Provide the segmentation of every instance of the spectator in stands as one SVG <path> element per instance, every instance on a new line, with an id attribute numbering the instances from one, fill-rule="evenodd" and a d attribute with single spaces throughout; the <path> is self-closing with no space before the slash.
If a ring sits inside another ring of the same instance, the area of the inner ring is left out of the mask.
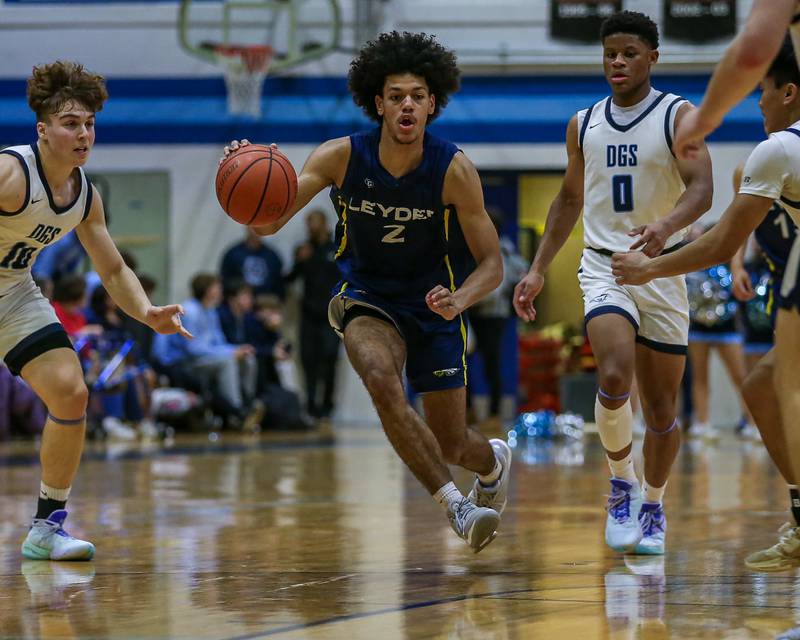
<path id="1" fill-rule="evenodd" d="M 526 274 L 528 266 L 525 260 L 518 254 L 512 241 L 501 233 L 503 222 L 503 213 L 497 209 L 487 208 L 488 213 L 498 233 L 503 263 L 503 279 L 499 287 L 469 309 L 469 321 L 475 340 L 477 352 L 481 355 L 490 393 L 489 417 L 494 418 L 498 416 L 502 389 L 501 360 L 502 339 L 509 320 L 514 314 L 512 303 L 512 296 L 515 285 Z"/>
<path id="2" fill-rule="evenodd" d="M 124 331 L 136 341 L 138 355 L 142 361 L 150 364 L 153 341 L 155 333 L 150 327 L 133 319 L 120 310 Z M 153 295 L 157 287 L 156 279 L 146 274 L 137 274 L 144 291 L 149 299 L 153 299 Z"/>
<path id="3" fill-rule="evenodd" d="M 261 295 L 256 298 L 254 306 L 254 314 L 257 320 L 256 341 L 263 347 L 265 354 L 260 372 L 262 386 L 273 384 L 295 388 L 292 384 L 287 385 L 284 378 L 290 375 L 294 378 L 294 371 L 287 372 L 287 368 L 292 368 L 291 355 L 291 344 L 283 338 L 284 305 L 276 295 Z M 283 369 L 283 375 L 279 370 Z"/>
<path id="4" fill-rule="evenodd" d="M 300 355 L 305 381 L 308 414 L 318 418 L 329 417 L 333 410 L 336 368 L 341 342 L 328 323 L 327 311 L 332 292 L 339 278 L 339 273 L 334 261 L 335 247 L 325 213 L 320 210 L 313 210 L 305 218 L 308 235 L 307 240 L 296 249 L 294 266 L 287 277 L 288 283 L 301 278 L 303 285 L 300 309 Z"/>
<path id="5" fill-rule="evenodd" d="M 4 364 L 0 363 L 0 440 L 8 440 L 12 435 L 20 434 L 32 437 L 41 434 L 47 417 L 47 410 L 43 403 L 21 377 L 14 376 Z"/>
<path id="6" fill-rule="evenodd" d="M 179 387 L 189 382 L 188 389 L 195 390 L 191 386 L 198 377 L 204 389 L 211 392 L 218 391 L 225 404 L 222 415 L 233 428 L 250 428 L 260 421 L 260 405 L 255 401 L 255 387 L 257 370 L 253 347 L 247 344 L 237 345 L 229 343 L 223 334 L 216 308 L 222 300 L 222 290 L 219 278 L 213 274 L 201 273 L 192 278 L 191 287 L 193 297 L 184 302 L 183 325 L 195 336 L 193 341 L 177 341 L 161 335 L 155 336 L 152 356 Z"/>
<path id="7" fill-rule="evenodd" d="M 86 317 L 83 311 L 86 305 L 86 284 L 83 277 L 78 275 L 68 275 L 54 282 L 53 289 L 53 306 L 57 316 L 68 335 L 72 338 L 91 335 L 99 335 L 102 331 L 102 326 L 88 324 Z"/>
<path id="8" fill-rule="evenodd" d="M 284 299 L 285 293 L 282 271 L 282 262 L 278 254 L 266 245 L 260 236 L 248 227 L 245 240 L 233 246 L 224 253 L 221 265 L 221 276 L 224 283 L 235 280 L 243 280 L 251 286 L 255 295 L 267 293 L 277 295 L 280 299 Z"/>
<path id="9" fill-rule="evenodd" d="M 256 394 L 260 396 L 264 392 L 267 383 L 274 383 L 278 381 L 274 363 L 273 352 L 278 336 L 268 332 L 254 312 L 254 304 L 252 288 L 242 280 L 235 280 L 227 283 L 224 287 L 224 300 L 218 309 L 222 331 L 229 343 L 237 345 L 249 345 L 253 347 L 258 369 L 256 387 Z M 277 297 L 269 296 L 276 300 L 280 303 Z"/>

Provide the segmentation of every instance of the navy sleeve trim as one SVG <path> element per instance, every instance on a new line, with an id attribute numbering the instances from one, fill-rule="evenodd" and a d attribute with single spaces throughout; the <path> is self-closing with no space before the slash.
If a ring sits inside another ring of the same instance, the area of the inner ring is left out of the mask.
<path id="1" fill-rule="evenodd" d="M 92 206 L 93 200 L 93 192 L 94 190 L 90 181 L 84 174 L 84 176 L 86 183 L 87 194 L 85 206 L 83 215 L 80 221 L 84 221 L 88 216 L 90 212 Z"/>
<path id="2" fill-rule="evenodd" d="M 579 135 L 579 148 L 583 148 L 584 139 L 588 124 L 591 117 L 594 106 L 588 107 Z"/>
<path id="3" fill-rule="evenodd" d="M 0 152 L 1 153 L 16 157 L 22 166 L 25 176 L 26 182 L 25 197 L 22 206 L 17 210 L 13 212 L 7 212 L 0 210 L 0 216 L 14 216 L 22 213 L 29 203 L 30 197 L 30 187 L 31 183 L 29 170 L 26 162 L 22 155 L 13 150 L 7 149 Z"/>
<path id="4" fill-rule="evenodd" d="M 673 141 L 670 129 L 670 121 L 673 108 L 679 103 L 686 100 L 684 98 L 679 96 L 672 101 L 668 107 L 665 115 L 664 128 L 666 142 L 669 149 L 673 156 L 675 156 L 673 149 Z"/>

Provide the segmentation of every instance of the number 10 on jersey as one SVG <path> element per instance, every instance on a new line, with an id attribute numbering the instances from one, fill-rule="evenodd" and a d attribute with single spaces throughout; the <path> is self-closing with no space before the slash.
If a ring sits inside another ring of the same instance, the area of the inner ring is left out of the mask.
<path id="1" fill-rule="evenodd" d="M 612 198 L 614 211 L 620 213 L 629 212 L 633 211 L 634 200 L 633 193 L 633 177 L 629 174 L 617 175 L 612 176 Z"/>

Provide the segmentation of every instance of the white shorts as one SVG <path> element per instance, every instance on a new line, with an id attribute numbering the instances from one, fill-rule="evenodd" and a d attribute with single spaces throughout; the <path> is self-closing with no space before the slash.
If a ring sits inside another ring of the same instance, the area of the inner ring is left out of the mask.
<path id="1" fill-rule="evenodd" d="M 637 333 L 637 342 L 655 350 L 667 353 L 686 354 L 688 342 L 689 320 L 689 306 L 684 275 L 657 279 L 645 285 L 633 286 L 617 284 L 611 271 L 611 257 L 591 249 L 584 249 L 582 257 L 579 279 L 584 299 L 585 322 L 599 315 L 614 313 L 621 315 L 631 322 Z"/>
<path id="2" fill-rule="evenodd" d="M 51 304 L 43 295 L 31 277 L 0 297 L 0 356 L 13 374 L 18 375 L 24 365 L 43 353 L 56 348 L 72 348 L 72 344 L 59 321 Z"/>

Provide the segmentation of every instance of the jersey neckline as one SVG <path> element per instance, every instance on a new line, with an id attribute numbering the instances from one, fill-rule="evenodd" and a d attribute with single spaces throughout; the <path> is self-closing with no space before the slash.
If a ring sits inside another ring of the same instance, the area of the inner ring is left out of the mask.
<path id="1" fill-rule="evenodd" d="M 59 207 L 55 202 L 53 198 L 52 192 L 46 177 L 37 144 L 33 142 L 30 146 L 34 154 L 38 174 L 47 195 L 50 207 L 56 215 L 65 213 L 72 209 L 79 200 L 82 194 L 84 186 L 81 172 L 78 168 L 78 187 L 76 195 L 73 201 L 64 207 Z"/>
<path id="2" fill-rule="evenodd" d="M 643 112 L 635 119 L 626 125 L 621 125 L 614 121 L 611 109 L 612 96 L 606 97 L 605 112 L 605 118 L 609 125 L 621 132 L 626 132 L 628 131 L 637 125 L 643 120 L 666 98 L 667 94 L 666 92 L 661 92 Z"/>

